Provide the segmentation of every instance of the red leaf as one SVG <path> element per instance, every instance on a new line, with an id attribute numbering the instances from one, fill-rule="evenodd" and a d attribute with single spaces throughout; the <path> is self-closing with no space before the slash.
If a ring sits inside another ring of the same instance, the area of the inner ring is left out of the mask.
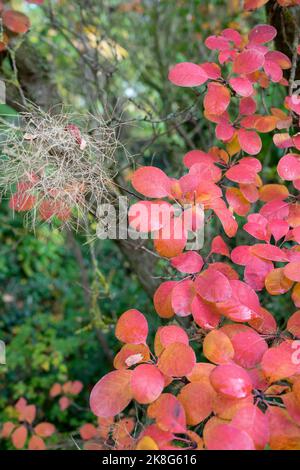
<path id="1" fill-rule="evenodd" d="M 174 209 L 171 204 L 165 201 L 141 201 L 132 205 L 129 210 L 128 215 L 129 225 L 138 231 L 145 233 L 158 230 L 165 225 L 169 223 L 170 219 L 173 215 Z"/>
<path id="2" fill-rule="evenodd" d="M 28 17 L 20 12 L 12 10 L 5 10 L 2 14 L 2 18 L 4 26 L 14 33 L 20 34 L 24 34 L 25 33 L 29 30 L 30 26 L 30 22 Z"/>
<path id="3" fill-rule="evenodd" d="M 258 45 L 263 44 L 269 42 L 275 38 L 277 34 L 277 29 L 272 26 L 264 24 L 259 24 L 252 29 L 249 34 L 249 40 L 252 46 L 253 45 Z"/>
<path id="4" fill-rule="evenodd" d="M 90 423 L 87 423 L 82 426 L 81 427 L 79 431 L 80 435 L 83 440 L 89 440 L 96 436 L 97 434 L 97 429 L 94 425 Z"/>
<path id="5" fill-rule="evenodd" d="M 50 397 L 55 397 L 62 393 L 62 388 L 60 384 L 59 383 L 55 383 L 51 388 L 49 393 Z"/>
<path id="6" fill-rule="evenodd" d="M 62 396 L 59 400 L 59 405 L 61 410 L 63 411 L 68 408 L 71 404 L 71 400 L 67 397 L 66 396 Z"/>
<path id="7" fill-rule="evenodd" d="M 212 385 L 217 392 L 222 394 L 228 397 L 235 398 L 243 398 L 251 394 L 252 388 L 252 382 L 250 377 L 246 370 L 239 366 L 232 364 L 223 364 L 225 365 L 220 365 L 214 368 L 210 375 L 210 380 Z"/>
<path id="8" fill-rule="evenodd" d="M 7 421 L 8 422 L 4 422 L 1 431 L 0 436 L 3 438 L 8 438 L 11 434 L 16 425 L 13 422 Z"/>
<path id="9" fill-rule="evenodd" d="M 33 435 L 30 439 L 28 445 L 28 450 L 34 451 L 35 450 L 40 450 L 38 451 L 45 450 L 46 450 L 46 446 L 44 441 L 41 437 Z"/>
<path id="10" fill-rule="evenodd" d="M 26 193 L 22 193 L 18 192 L 14 194 L 13 194 L 9 202 L 9 208 L 17 212 L 25 211 L 30 210 L 35 206 L 36 200 L 35 196 Z"/>
<path id="11" fill-rule="evenodd" d="M 154 347 L 156 356 L 159 356 L 164 349 L 170 344 L 175 343 L 182 343 L 188 345 L 189 341 L 188 336 L 184 329 L 176 325 L 167 325 L 169 326 L 159 327 L 155 336 Z"/>
<path id="12" fill-rule="evenodd" d="M 264 5 L 269 1 L 267 0 L 245 0 L 244 5 L 244 9 L 248 11 L 250 10 L 254 10 Z"/>
<path id="13" fill-rule="evenodd" d="M 206 358 L 211 362 L 218 364 L 224 364 L 232 362 L 234 355 L 234 349 L 232 344 L 229 338 L 226 334 L 219 330 L 212 330 L 205 338 L 203 344 L 203 353 Z"/>
<path id="14" fill-rule="evenodd" d="M 93 388 L 90 397 L 90 407 L 93 413 L 97 416 L 106 418 L 116 415 L 125 409 L 132 399 L 132 393 L 130 385 L 132 373 L 132 371 L 126 370 L 117 370 L 109 373 L 100 379 Z"/>
<path id="15" fill-rule="evenodd" d="M 254 367 L 259 364 L 264 354 L 268 348 L 268 346 L 264 339 L 257 333 L 250 329 L 246 330 L 246 331 L 235 334 L 231 339 L 232 344 L 234 349 L 234 361 L 242 367 L 249 369 Z"/>
<path id="16" fill-rule="evenodd" d="M 215 213 L 219 219 L 225 232 L 227 236 L 231 238 L 231 237 L 235 236 L 238 229 L 238 225 L 234 217 L 227 207 L 225 203 L 222 199 L 220 199 L 213 201 L 210 205 L 210 207 Z"/>
<path id="17" fill-rule="evenodd" d="M 166 281 L 159 286 L 155 292 L 153 300 L 155 309 L 158 315 L 163 318 L 171 318 L 175 313 L 172 307 L 172 292 L 177 283 L 176 281 Z"/>
<path id="18" fill-rule="evenodd" d="M 159 398 L 159 399 L 148 407 L 148 416 L 153 419 L 155 419 L 157 424 L 162 431 L 168 431 L 176 433 L 186 433 L 186 419 L 184 409 L 178 399 L 173 395 L 169 393 L 163 393 Z"/>
<path id="19" fill-rule="evenodd" d="M 194 164 L 201 163 L 208 165 L 206 166 L 210 166 L 215 165 L 213 164 L 219 160 L 217 159 L 210 154 L 204 152 L 200 150 L 193 150 L 188 152 L 184 155 L 183 160 L 184 165 L 188 168 L 191 168 Z"/>
<path id="20" fill-rule="evenodd" d="M 220 302 L 230 298 L 231 294 L 231 288 L 228 279 L 223 274 L 218 271 L 214 269 L 208 269 L 199 275 L 195 281 L 195 287 L 199 295 L 204 299 L 209 302 Z"/>
<path id="21" fill-rule="evenodd" d="M 191 274 L 200 272 L 204 263 L 202 258 L 197 252 L 193 251 L 189 251 L 178 255 L 170 260 L 172 266 L 182 273 L 187 273 Z"/>
<path id="22" fill-rule="evenodd" d="M 235 92 L 241 96 L 246 97 L 248 97 L 252 95 L 254 91 L 251 81 L 249 79 L 242 77 L 234 77 L 229 80 L 229 83 L 232 88 Z"/>
<path id="23" fill-rule="evenodd" d="M 204 106 L 205 110 L 208 114 L 219 115 L 223 114 L 229 106 L 230 102 L 230 92 L 227 87 L 216 82 L 210 82 L 208 85 L 208 91 L 204 99 Z"/>
<path id="24" fill-rule="evenodd" d="M 73 381 L 71 384 L 70 390 L 70 394 L 74 395 L 78 395 L 81 391 L 83 388 L 83 384 L 82 382 L 77 380 L 78 381 Z"/>
<path id="25" fill-rule="evenodd" d="M 30 424 L 33 422 L 36 416 L 36 406 L 34 405 L 27 405 L 20 410 L 19 417 L 19 421 L 25 421 Z"/>
<path id="26" fill-rule="evenodd" d="M 154 245 L 156 250 L 160 255 L 168 258 L 172 258 L 180 254 L 184 249 L 187 242 L 187 230 L 185 226 L 188 220 L 189 219 L 184 220 L 182 216 L 180 216 L 170 220 L 170 225 L 163 227 L 160 231 L 155 234 Z"/>
<path id="27" fill-rule="evenodd" d="M 255 113 L 256 109 L 256 102 L 253 98 L 249 97 L 245 97 L 240 100 L 239 109 L 239 113 L 242 115 L 251 115 Z"/>
<path id="28" fill-rule="evenodd" d="M 277 346 L 269 348 L 265 353 L 263 357 L 261 362 L 261 366 L 265 376 L 270 382 L 274 382 L 280 380 L 286 379 L 300 372 L 300 365 L 292 359 L 297 355 L 297 351 L 293 347 L 293 341 L 286 340 Z"/>
<path id="29" fill-rule="evenodd" d="M 115 369 L 126 369 L 132 366 L 142 362 L 148 362 L 150 359 L 150 352 L 148 346 L 141 344 L 125 344 L 117 354 L 114 359 L 113 364 Z"/>
<path id="30" fill-rule="evenodd" d="M 290 418 L 287 411 L 275 406 L 271 406 L 273 407 L 269 407 L 270 431 L 270 446 L 271 450 L 299 450 L 300 446 L 300 429 Z"/>
<path id="31" fill-rule="evenodd" d="M 244 245 L 240 245 L 232 250 L 231 255 L 231 260 L 236 264 L 244 266 L 248 264 L 251 260 L 253 256 L 250 251 L 250 246 Z"/>
<path id="32" fill-rule="evenodd" d="M 294 145 L 292 137 L 287 133 L 281 133 L 279 134 L 274 134 L 273 137 L 273 141 L 276 147 L 280 148 L 281 149 L 285 149 L 291 147 L 295 146 Z"/>
<path id="33" fill-rule="evenodd" d="M 211 50 L 225 50 L 229 49 L 229 41 L 227 38 L 220 36 L 216 36 L 214 35 L 207 38 L 206 37 L 205 43 L 206 47 L 210 49 Z"/>
<path id="34" fill-rule="evenodd" d="M 287 69 L 291 68 L 292 65 L 290 60 L 287 55 L 279 51 L 270 51 L 265 55 L 265 59 L 269 61 L 272 61 L 279 65 L 282 69 Z"/>
<path id="35" fill-rule="evenodd" d="M 220 314 L 216 307 L 214 303 L 211 303 L 204 300 L 197 294 L 192 302 L 191 307 L 193 318 L 196 324 L 202 328 L 208 330 L 216 328 L 220 322 L 221 318 Z"/>
<path id="36" fill-rule="evenodd" d="M 240 33 L 234 29 L 230 28 L 227 28 L 222 31 L 222 36 L 228 39 L 232 42 L 233 42 L 235 46 L 239 47 L 241 44 L 243 38 L 242 37 Z"/>
<path id="37" fill-rule="evenodd" d="M 185 344 L 176 342 L 168 345 L 164 350 L 159 358 L 158 363 L 158 368 L 166 375 L 170 377 L 180 377 L 188 375 L 192 370 L 196 362 L 196 358 L 193 349 L 189 346 Z"/>
<path id="38" fill-rule="evenodd" d="M 258 70 L 262 67 L 265 61 L 264 54 L 255 49 L 249 49 L 251 50 L 246 50 L 237 55 L 233 63 L 233 72 L 239 74 L 249 74 Z"/>
<path id="39" fill-rule="evenodd" d="M 251 155 L 255 155 L 259 153 L 260 152 L 262 147 L 262 143 L 260 138 L 258 134 L 254 131 L 250 131 L 245 129 L 239 129 L 238 132 L 238 140 L 242 150 Z"/>
<path id="40" fill-rule="evenodd" d="M 247 219 L 248 221 L 243 227 L 245 231 L 254 237 L 260 240 L 265 240 L 263 241 L 269 242 L 270 238 L 270 234 L 268 230 L 268 221 L 265 217 L 260 214 L 254 213 L 255 214 L 250 214 Z M 250 252 L 251 254 L 251 249 Z"/>
<path id="41" fill-rule="evenodd" d="M 148 325 L 147 321 L 145 317 L 142 313 L 135 309 L 131 309 L 123 313 L 119 318 L 116 325 L 115 334 L 117 338 L 121 341 L 125 343 L 137 344 L 142 343 L 146 343 L 148 332 Z"/>
<path id="42" fill-rule="evenodd" d="M 266 74 L 270 77 L 272 81 L 276 83 L 281 81 L 283 76 L 283 74 L 282 70 L 278 64 L 274 62 L 266 60 L 264 66 L 264 70 Z"/>
<path id="43" fill-rule="evenodd" d="M 221 236 L 217 235 L 219 236 L 214 237 L 214 238 L 212 241 L 210 253 L 220 254 L 225 256 L 230 257 L 230 254 L 229 249 L 227 245 L 224 241 Z"/>
<path id="44" fill-rule="evenodd" d="M 284 269 L 284 275 L 289 279 L 296 282 L 300 282 L 300 261 L 295 261 L 286 265 Z"/>
<path id="45" fill-rule="evenodd" d="M 248 433 L 240 429 L 229 424 L 220 424 L 215 426 L 206 434 L 205 443 L 208 450 L 255 450 L 254 444 L 251 438 Z"/>
<path id="46" fill-rule="evenodd" d="M 142 194 L 147 197 L 156 198 L 165 197 L 169 195 L 171 188 L 171 181 L 169 177 L 160 169 L 156 167 L 150 166 L 144 166 L 135 171 L 131 181 L 133 186 L 136 191 Z"/>
<path id="47" fill-rule="evenodd" d="M 189 62 L 182 62 L 184 63 L 179 63 L 172 67 L 169 72 L 168 79 L 173 83 L 178 86 L 187 87 L 192 87 L 199 86 L 206 82 L 208 78 L 206 71 L 200 66 L 196 64 Z"/>
<path id="48" fill-rule="evenodd" d="M 131 380 L 131 386 L 133 398 L 141 404 L 146 404 L 151 403 L 157 399 L 161 394 L 165 386 L 165 382 L 163 374 L 159 371 L 155 365 L 148 364 L 144 364 L 136 367 L 132 373 Z"/>
<path id="49" fill-rule="evenodd" d="M 55 431 L 56 430 L 54 425 L 50 423 L 46 422 L 41 422 L 43 423 L 40 423 L 36 426 L 35 426 L 34 430 L 37 435 L 41 437 L 50 437 Z"/>
<path id="50" fill-rule="evenodd" d="M 233 187 L 231 187 L 226 190 L 226 198 L 230 208 L 232 208 L 235 213 L 241 216 L 244 216 L 250 211 L 251 207 L 250 203 L 247 201 L 240 190 L 240 189 Z"/>
<path id="51" fill-rule="evenodd" d="M 229 318 L 233 321 L 240 322 L 244 322 L 260 316 L 260 306 L 258 296 L 252 288 L 246 284 L 238 280 L 229 280 L 232 291 L 232 294 L 230 298 L 223 302 L 219 302 L 217 305 L 219 311 L 224 315 Z"/>
<path id="52" fill-rule="evenodd" d="M 178 398 L 184 408 L 186 416 L 186 420 L 188 425 L 194 426 L 198 424 L 207 418 L 212 412 L 212 401 L 213 397 L 209 384 L 193 382 L 195 383 L 190 383 L 181 388 Z"/>
<path id="53" fill-rule="evenodd" d="M 235 131 L 235 129 L 230 123 L 223 121 L 222 121 L 216 125 L 216 138 L 220 140 L 226 142 L 230 141 L 234 135 Z"/>
<path id="54" fill-rule="evenodd" d="M 287 325 L 287 330 L 295 336 L 298 337 L 300 337 L 300 311 L 296 311 L 288 320 Z"/>
<path id="55" fill-rule="evenodd" d="M 231 422 L 231 425 L 239 429 L 248 433 L 252 439 L 257 450 L 263 450 L 269 442 L 270 435 L 269 426 L 269 421 L 268 416 L 261 411 L 257 406 L 253 405 L 249 405 L 239 409 Z"/>
<path id="56" fill-rule="evenodd" d="M 274 269 L 274 264 L 270 261 L 261 259 L 255 256 L 254 256 L 246 266 L 244 273 L 244 279 L 247 284 L 255 290 L 259 291 L 263 289 L 265 285 L 265 280 L 269 273 Z"/>
<path id="57" fill-rule="evenodd" d="M 250 252 L 255 255 L 264 259 L 273 261 L 278 262 L 283 262 L 288 261 L 288 259 L 283 250 L 282 251 L 279 247 L 269 244 L 255 244 L 257 245 L 253 245 L 250 249 Z"/>
<path id="58" fill-rule="evenodd" d="M 275 333 L 277 330 L 277 325 L 275 320 L 272 314 L 267 310 L 261 307 L 260 312 L 260 317 L 258 317 L 254 319 L 249 321 L 249 324 L 260 333 L 263 334 L 268 334 Z"/>
<path id="59" fill-rule="evenodd" d="M 274 219 L 269 222 L 268 227 L 276 242 L 277 242 L 282 238 L 286 236 L 289 230 L 289 225 L 286 221 L 279 219 Z"/>
<path id="60" fill-rule="evenodd" d="M 247 184 L 255 183 L 257 175 L 257 171 L 249 165 L 241 163 L 238 163 L 230 168 L 226 173 L 226 177 L 230 180 L 235 182 Z"/>
<path id="61" fill-rule="evenodd" d="M 11 437 L 12 441 L 13 444 L 16 449 L 20 449 L 24 448 L 27 437 L 27 428 L 23 425 L 20 426 L 14 430 Z"/>
<path id="62" fill-rule="evenodd" d="M 183 317 L 187 316 L 191 314 L 191 303 L 195 295 L 194 283 L 189 279 L 178 282 L 177 285 L 173 289 L 171 294 L 172 300 L 172 307 L 175 313 L 179 316 Z"/>
<path id="63" fill-rule="evenodd" d="M 278 164 L 277 169 L 279 175 L 283 180 L 292 181 L 300 178 L 300 159 L 298 155 L 296 154 L 288 154 L 283 157 L 280 160 Z"/>
<path id="64" fill-rule="evenodd" d="M 205 63 L 203 63 L 201 64 L 201 68 L 205 71 L 209 79 L 216 80 L 221 77 L 221 70 L 219 65 L 215 63 L 209 62 Z"/>

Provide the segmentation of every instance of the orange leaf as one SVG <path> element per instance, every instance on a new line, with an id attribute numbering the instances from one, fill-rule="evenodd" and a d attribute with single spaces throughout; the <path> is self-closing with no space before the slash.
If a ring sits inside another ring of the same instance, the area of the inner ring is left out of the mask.
<path id="1" fill-rule="evenodd" d="M 49 393 L 50 397 L 55 397 L 62 393 L 62 387 L 59 383 L 55 383 L 51 388 Z"/>
<path id="2" fill-rule="evenodd" d="M 2 17 L 3 23 L 9 30 L 15 33 L 22 34 L 26 33 L 29 30 L 30 26 L 30 22 L 28 17 L 20 12 L 12 10 L 7 10 L 2 13 Z"/>
<path id="3" fill-rule="evenodd" d="M 131 309 L 122 314 L 118 320 L 116 325 L 115 334 L 118 339 L 123 342 L 126 343 L 136 344 L 145 343 L 147 338 L 148 332 L 148 325 L 147 321 L 145 317 L 142 313 L 135 309 Z"/>
<path id="4" fill-rule="evenodd" d="M 172 377 L 180 377 L 189 374 L 192 370 L 196 362 L 196 358 L 193 349 L 189 346 L 182 343 L 177 342 L 170 344 L 165 348 L 160 357 L 158 363 L 158 368 L 166 375 Z"/>
<path id="5" fill-rule="evenodd" d="M 34 436 L 34 435 L 30 438 L 28 446 L 29 451 L 30 450 L 45 450 L 46 448 L 46 446 L 43 440 L 43 439 L 38 436 Z"/>
<path id="6" fill-rule="evenodd" d="M 149 405 L 147 412 L 149 417 L 156 420 L 157 425 L 164 431 L 170 431 L 176 433 L 184 433 L 186 429 L 186 421 L 185 412 L 183 407 L 178 399 L 173 395 L 169 393 L 163 393 L 153 404 Z"/>
<path id="7" fill-rule="evenodd" d="M 34 429 L 37 435 L 38 435 L 41 437 L 50 437 L 55 431 L 56 430 L 54 425 L 50 423 L 46 422 L 41 422 L 43 423 L 39 423 Z"/>
<path id="8" fill-rule="evenodd" d="M 170 344 L 175 343 L 173 342 L 182 343 L 188 345 L 189 341 L 188 336 L 184 329 L 176 325 L 167 325 L 169 326 L 160 327 L 157 331 L 154 342 L 154 347 L 155 353 L 158 357 L 164 349 Z"/>
<path id="9" fill-rule="evenodd" d="M 92 390 L 90 397 L 90 406 L 92 411 L 96 416 L 103 417 L 109 417 L 114 416 L 121 412 L 130 402 L 132 398 L 132 393 L 130 385 L 132 371 L 126 370 L 117 370 L 109 373 L 99 380 Z"/>
<path id="10" fill-rule="evenodd" d="M 142 404 L 146 404 L 150 403 L 154 401 L 159 397 L 163 390 L 165 382 L 163 374 L 159 371 L 155 365 L 148 364 L 144 364 L 136 367 L 132 373 L 131 380 L 131 387 L 133 398 L 137 401 Z"/>
<path id="11" fill-rule="evenodd" d="M 18 449 L 22 449 L 25 445 L 25 444 L 27 437 L 27 428 L 23 425 L 22 425 L 17 428 L 16 428 L 11 437 L 12 438 L 12 442 L 15 448 Z"/>
<path id="12" fill-rule="evenodd" d="M 217 364 L 221 364 L 230 363 L 234 356 L 234 349 L 232 344 L 230 340 L 226 334 L 219 330 L 212 330 L 205 338 L 203 344 L 203 354 L 209 361 Z"/>
<path id="13" fill-rule="evenodd" d="M 87 423 L 82 426 L 81 427 L 79 431 L 80 435 L 83 440 L 87 440 L 91 439 L 97 435 L 97 429 L 94 425 L 90 423 Z"/>
<path id="14" fill-rule="evenodd" d="M 211 387 L 207 384 L 203 383 L 195 382 L 185 385 L 181 390 L 178 399 L 184 407 L 186 415 L 187 424 L 193 426 L 198 424 L 207 418 L 212 412 L 212 403 L 213 395 Z"/>
<path id="15" fill-rule="evenodd" d="M 148 362 L 150 359 L 150 352 L 148 346 L 143 344 L 125 344 L 117 354 L 114 359 L 114 364 L 115 369 L 126 369 L 132 366 L 141 362 Z"/>
<path id="16" fill-rule="evenodd" d="M 173 317 L 175 313 L 172 307 L 172 292 L 177 283 L 176 281 L 166 281 L 161 284 L 157 289 L 154 295 L 153 301 L 155 309 L 158 315 L 163 318 L 169 318 Z"/>
<path id="17" fill-rule="evenodd" d="M 137 442 L 136 450 L 159 450 L 159 448 L 156 443 L 152 438 L 148 436 L 145 436 Z"/>
<path id="18" fill-rule="evenodd" d="M 284 268 L 278 268 L 273 270 L 268 273 L 265 279 L 265 286 L 267 291 L 272 295 L 280 295 L 285 293 L 289 291 L 293 285 L 293 281 L 289 280 L 285 275 L 284 272 Z"/>

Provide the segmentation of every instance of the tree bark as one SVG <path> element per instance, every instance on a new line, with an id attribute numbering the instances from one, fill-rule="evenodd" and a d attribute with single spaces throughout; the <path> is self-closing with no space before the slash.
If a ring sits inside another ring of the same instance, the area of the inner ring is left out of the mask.
<path id="1" fill-rule="evenodd" d="M 275 44 L 278 51 L 282 52 L 288 56 L 293 64 L 294 72 L 293 80 L 300 80 L 300 57 L 297 53 L 297 44 L 299 44 L 300 24 L 300 6 L 290 7 L 281 7 L 276 0 L 270 0 L 266 5 L 266 10 L 269 24 L 273 26 L 277 29 L 277 35 L 275 39 Z M 291 70 L 286 70 L 285 73 L 286 78 L 289 79 L 291 74 Z"/>
<path id="2" fill-rule="evenodd" d="M 45 110 L 49 110 L 55 106 L 60 104 L 61 100 L 53 76 L 53 71 L 50 64 L 47 62 L 46 58 L 42 56 L 28 40 L 25 40 L 17 50 L 15 56 L 15 64 L 12 65 L 12 70 L 15 65 L 18 81 L 21 89 L 27 101 L 34 103 Z M 24 106 L 18 87 L 8 82 L 6 92 L 6 100 L 8 105 L 19 111 L 24 111 Z"/>

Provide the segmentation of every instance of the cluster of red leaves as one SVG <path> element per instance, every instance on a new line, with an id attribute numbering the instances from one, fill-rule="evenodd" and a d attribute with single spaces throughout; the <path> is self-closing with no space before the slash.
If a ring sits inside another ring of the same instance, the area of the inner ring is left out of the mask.
<path id="1" fill-rule="evenodd" d="M 27 33 L 30 28 L 30 21 L 28 17 L 24 14 L 18 11 L 6 8 L 1 0 L 0 3 L 0 13 L 2 24 L 4 27 L 4 31 L 1 31 L 0 46 L 0 52 L 5 50 L 9 42 L 10 38 L 16 35 L 23 34 Z M 40 5 L 42 4 L 44 0 L 26 0 L 28 3 Z"/>
<path id="2" fill-rule="evenodd" d="M 136 444 L 135 440 L 132 435 L 136 425 L 135 419 L 131 417 L 122 418 L 115 422 L 113 417 L 103 418 L 99 417 L 97 426 L 88 422 L 82 426 L 79 431 L 81 437 L 84 442 L 84 450 L 107 450 L 111 449 L 126 450 L 131 450 L 135 448 Z"/>
<path id="3" fill-rule="evenodd" d="M 36 189 L 39 178 L 37 175 L 29 175 L 28 180 L 18 183 L 15 193 L 11 197 L 9 203 L 9 208 L 16 212 L 27 212 L 37 207 L 39 218 L 43 221 L 49 221 L 54 217 L 63 222 L 69 220 L 72 214 L 71 209 L 64 200 L 64 193 L 61 198 L 55 189 L 48 191 L 47 195 Z M 70 188 L 69 191 L 72 191 L 75 195 L 78 191 L 78 188 Z"/>
<path id="4" fill-rule="evenodd" d="M 124 344 L 114 359 L 115 370 L 103 377 L 92 390 L 90 400 L 91 409 L 99 418 L 109 418 L 124 411 L 132 400 L 147 406 L 145 427 L 135 435 L 136 449 L 174 449 L 185 444 L 187 448 L 226 449 L 300 449 L 300 341 L 300 311 L 296 311 L 289 319 L 284 330 L 279 332 L 273 315 L 261 305 L 257 292 L 265 288 L 272 295 L 280 295 L 293 288 L 292 299 L 296 307 L 300 307 L 300 205 L 298 196 L 290 193 L 291 189 L 299 190 L 300 174 L 299 136 L 293 130 L 299 126 L 300 98 L 292 95 L 285 100 L 286 113 L 274 108 L 266 115 L 256 113 L 259 102 L 258 91 L 269 87 L 271 83 L 287 86 L 282 70 L 292 67 L 290 61 L 284 54 L 264 46 L 276 36 L 276 29 L 267 25 L 257 25 L 245 39 L 234 29 L 226 29 L 218 36 L 210 36 L 205 43 L 208 48 L 219 51 L 219 65 L 214 63 L 195 64 L 184 62 L 170 69 L 169 80 L 179 86 L 194 87 L 206 84 L 203 115 L 216 124 L 216 136 L 226 148 L 213 147 L 206 152 L 199 150 L 188 152 L 182 159 L 189 172 L 177 180 L 169 177 L 157 167 L 141 167 L 133 174 L 132 183 L 135 190 L 150 200 L 141 201 L 131 207 L 128 221 L 135 230 L 154 233 L 154 247 L 178 272 L 174 280 L 163 282 L 154 294 L 154 307 L 160 317 L 173 320 L 172 324 L 158 328 L 152 352 L 147 344 L 148 324 L 144 315 L 134 308 L 122 314 L 116 325 L 116 337 Z M 238 246 L 231 251 L 221 234 L 212 240 L 210 252 L 204 260 L 197 251 L 185 251 L 188 232 L 197 230 L 204 223 L 202 214 L 197 212 L 199 202 L 206 211 L 219 219 L 227 236 L 234 237 L 239 229 L 234 215 L 247 216 L 255 202 L 261 209 L 249 215 L 243 229 L 257 240 L 251 245 Z M 286 133 L 275 133 L 273 140 L 278 149 L 289 148 L 294 153 L 286 153 L 277 164 L 280 179 L 293 182 L 290 190 L 283 184 L 264 184 L 259 176 L 262 166 L 258 158 L 248 155 L 257 155 L 261 149 L 260 133 L 271 132 L 277 129 Z M 203 342 L 203 354 L 207 362 L 198 362 L 190 341 Z M 191 317 L 191 325 L 186 332 L 180 325 L 180 317 Z M 171 220 L 170 236 L 163 236 L 165 220 Z M 244 279 L 240 280 L 234 265 L 244 266 Z M 173 201 L 183 209 L 176 214 L 172 205 Z M 182 223 L 188 210 L 190 217 L 188 226 Z M 225 259 L 215 263 L 214 253 Z M 202 434 L 195 433 L 200 423 Z M 238 108 L 238 117 L 231 118 Z"/>
<path id="5" fill-rule="evenodd" d="M 62 411 L 66 410 L 72 403 L 74 397 L 78 395 L 81 391 L 83 387 L 82 381 L 75 380 L 77 381 L 68 381 L 63 384 L 58 383 L 54 383 L 50 390 L 49 395 L 52 399 L 53 398 L 60 396 L 59 401 L 59 406 Z"/>
<path id="6" fill-rule="evenodd" d="M 36 418 L 36 406 L 28 404 L 26 400 L 22 396 L 15 405 L 14 410 L 16 421 L 8 421 L 3 424 L 0 436 L 2 438 L 9 439 L 10 437 L 12 443 L 16 449 L 22 449 L 27 445 L 28 450 L 46 450 L 46 445 L 44 439 L 50 437 L 55 431 L 54 425 L 48 422 L 44 422 L 34 425 L 33 424 Z"/>
<path id="7" fill-rule="evenodd" d="M 95 415 L 107 419 L 122 412 L 134 398 L 140 405 L 147 405 L 147 417 L 155 421 L 143 429 L 135 441 L 137 449 L 176 449 L 176 440 L 182 445 L 183 440 L 188 448 L 227 449 L 242 449 L 247 450 L 264 449 L 268 443 L 272 449 L 298 449 L 300 445 L 300 360 L 293 362 L 293 341 L 287 337 L 300 336 L 300 312 L 295 313 L 290 319 L 282 342 L 273 344 L 269 349 L 267 340 L 277 338 L 276 324 L 271 314 L 260 307 L 255 291 L 248 300 L 248 293 L 241 291 L 239 299 L 231 297 L 225 308 L 230 308 L 230 313 L 238 310 L 246 312 L 252 311 L 251 300 L 262 316 L 255 317 L 249 322 L 252 326 L 230 323 L 207 333 L 203 343 L 203 353 L 208 362 L 196 362 L 195 352 L 189 344 L 190 340 L 186 331 L 176 324 L 160 327 L 155 336 L 153 354 L 147 345 L 148 325 L 145 316 L 137 310 L 129 310 L 120 317 L 116 326 L 116 338 L 125 343 L 114 359 L 115 370 L 103 377 L 93 388 L 90 399 L 91 408 Z M 206 420 L 202 438 L 189 428 L 197 426 Z M 172 384 L 176 386 L 177 394 L 163 391 Z M 93 428 L 92 438 L 97 434 L 97 429 Z M 245 296 L 245 305 L 240 302 Z M 286 410 L 279 408 L 284 403 Z"/>

